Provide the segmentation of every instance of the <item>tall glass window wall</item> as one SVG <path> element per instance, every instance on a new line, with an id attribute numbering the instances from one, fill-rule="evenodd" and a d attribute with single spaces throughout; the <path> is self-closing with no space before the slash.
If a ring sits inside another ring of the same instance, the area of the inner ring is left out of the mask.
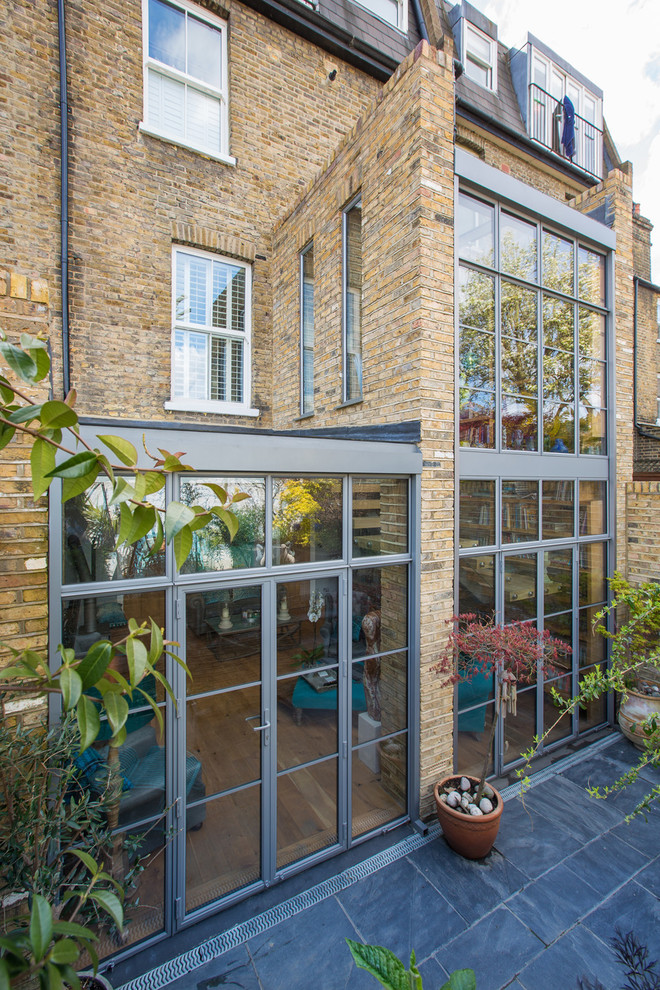
<path id="1" fill-rule="evenodd" d="M 457 611 L 497 616 L 502 622 L 531 621 L 567 645 L 552 673 L 518 689 L 517 713 L 500 722 L 491 761 L 492 772 L 500 773 L 518 760 L 536 736 L 547 732 L 544 748 L 602 724 L 608 716 L 604 699 L 554 725 L 558 714 L 551 689 L 568 698 L 588 671 L 606 659 L 605 640 L 593 632 L 593 617 L 607 601 L 607 577 L 612 566 L 608 442 L 606 253 L 539 220 L 517 214 L 500 204 L 461 192 L 458 213 L 458 422 L 459 455 Z M 494 689 L 492 677 L 457 685 L 455 766 L 462 771 L 475 771 L 482 765 L 493 715 Z"/>
<path id="2" fill-rule="evenodd" d="M 62 505 L 62 606 L 58 640 L 81 656 L 97 639 L 121 640 L 130 618 L 157 620 L 187 663 L 189 678 L 171 661 L 166 669 L 178 703 L 175 710 L 156 681 L 140 685 L 167 714 L 161 731 L 143 695 L 133 698 L 119 759 L 127 783 L 118 803 L 118 833 L 148 857 L 127 931 L 131 943 L 174 929 L 316 860 L 341 850 L 408 814 L 410 797 L 409 690 L 411 554 L 409 477 L 382 475 L 230 475 L 185 473 L 159 493 L 163 507 L 172 499 L 209 508 L 216 498 L 209 484 L 250 496 L 234 505 L 239 525 L 233 541 L 220 518 L 195 533 L 191 553 L 180 572 L 176 570 L 171 549 L 160 546 L 155 531 L 131 547 L 116 546 L 120 514 L 104 481 Z M 107 757 L 107 732 L 103 728 L 93 751 L 100 766 Z M 118 948 L 110 938 L 100 949 L 105 956 Z"/>

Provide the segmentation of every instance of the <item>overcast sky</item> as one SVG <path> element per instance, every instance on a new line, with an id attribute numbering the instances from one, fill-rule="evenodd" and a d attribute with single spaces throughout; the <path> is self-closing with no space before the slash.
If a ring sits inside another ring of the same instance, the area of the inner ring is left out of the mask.
<path id="1" fill-rule="evenodd" d="M 633 162 L 633 199 L 641 204 L 641 213 L 655 225 L 652 234 L 652 280 L 660 284 L 660 0 L 505 0 L 472 0 L 473 4 L 498 25 L 498 39 L 508 47 L 520 47 L 530 31 L 604 91 L 604 116 L 621 158 Z"/>

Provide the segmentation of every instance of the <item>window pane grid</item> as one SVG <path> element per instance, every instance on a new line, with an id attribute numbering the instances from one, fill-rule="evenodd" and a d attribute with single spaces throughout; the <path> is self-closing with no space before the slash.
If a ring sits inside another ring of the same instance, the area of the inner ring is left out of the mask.
<path id="1" fill-rule="evenodd" d="M 226 150 L 223 146 L 226 139 L 223 115 L 226 111 L 226 98 L 223 92 L 223 26 L 221 22 L 213 23 L 190 13 L 184 8 L 158 0 L 149 0 L 146 47 L 147 89 L 145 96 L 145 117 L 148 127 L 164 136 L 210 153 L 219 154 Z"/>
<path id="2" fill-rule="evenodd" d="M 175 320 L 172 379 L 173 397 L 240 403 L 244 401 L 247 284 L 247 268 L 177 249 L 175 269 Z"/>
<path id="3" fill-rule="evenodd" d="M 460 445 L 495 449 L 555 453 L 606 454 L 607 415 L 605 333 L 605 314 L 596 308 L 604 303 L 604 256 L 544 227 L 462 193 L 459 197 L 459 309 Z M 480 266 L 494 266 L 494 273 L 480 270 Z"/>

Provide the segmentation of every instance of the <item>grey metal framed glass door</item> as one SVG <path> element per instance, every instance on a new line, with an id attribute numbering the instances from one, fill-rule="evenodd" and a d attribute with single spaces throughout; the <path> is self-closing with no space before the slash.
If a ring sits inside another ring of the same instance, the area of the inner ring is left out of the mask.
<path id="1" fill-rule="evenodd" d="M 347 739 L 346 674 L 342 636 L 344 623 L 341 589 L 346 579 L 344 574 L 308 575 L 303 578 L 230 583 L 182 590 L 179 600 L 180 643 L 191 677 L 180 676 L 174 766 L 178 837 L 175 846 L 176 917 L 179 922 L 209 905 L 272 881 L 280 871 L 346 842 L 346 829 L 340 830 L 340 822 L 346 822 L 346 755 L 340 755 L 340 739 Z"/>
<path id="2" fill-rule="evenodd" d="M 262 825 L 264 752 L 270 744 L 269 715 L 263 688 L 263 645 L 270 614 L 262 583 L 234 583 L 182 591 L 178 602 L 179 640 L 191 677 L 178 676 L 178 712 L 175 720 L 176 754 L 174 765 L 177 823 L 175 854 L 176 917 L 178 922 L 208 905 L 263 880 Z"/>

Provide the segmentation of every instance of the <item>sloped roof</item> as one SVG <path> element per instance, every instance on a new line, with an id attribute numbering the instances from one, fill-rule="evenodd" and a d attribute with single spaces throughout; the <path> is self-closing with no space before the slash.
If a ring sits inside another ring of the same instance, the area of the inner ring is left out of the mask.
<path id="1" fill-rule="evenodd" d="M 412 3 L 408 3 L 408 32 L 404 33 L 385 22 L 355 0 L 320 0 L 316 3 L 308 3 L 303 0 L 241 0 L 246 4 L 340 58 L 344 59 L 383 80 L 387 79 L 398 65 L 422 39 Z"/>

